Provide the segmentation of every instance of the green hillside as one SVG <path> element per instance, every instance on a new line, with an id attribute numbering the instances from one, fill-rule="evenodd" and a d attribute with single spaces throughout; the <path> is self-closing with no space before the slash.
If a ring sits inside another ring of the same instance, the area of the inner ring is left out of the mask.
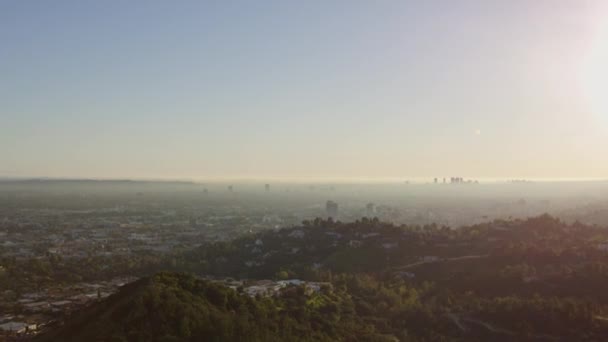
<path id="1" fill-rule="evenodd" d="M 311 295 L 304 294 L 301 288 L 294 287 L 287 289 L 278 297 L 252 298 L 222 285 L 199 279 L 189 275 L 174 273 L 161 273 L 152 277 L 139 280 L 124 287 L 117 294 L 74 315 L 62 326 L 50 327 L 49 331 L 39 336 L 36 341 L 308 341 L 361 340 L 376 341 L 391 340 L 379 334 L 375 334 L 370 326 L 363 324 L 352 313 L 340 312 L 342 308 L 352 306 L 347 297 L 336 295 L 330 292 Z"/>

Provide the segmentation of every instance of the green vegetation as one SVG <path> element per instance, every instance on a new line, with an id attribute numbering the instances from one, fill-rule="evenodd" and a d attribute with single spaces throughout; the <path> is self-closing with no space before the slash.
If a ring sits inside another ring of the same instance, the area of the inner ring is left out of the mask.
<path id="1" fill-rule="evenodd" d="M 375 332 L 373 326 L 362 322 L 354 313 L 352 300 L 343 292 L 329 292 L 306 295 L 301 287 L 288 288 L 277 297 L 251 298 L 224 286 L 198 279 L 190 275 L 170 273 L 161 273 L 150 278 L 143 279 L 124 287 L 120 292 L 104 301 L 75 315 L 65 325 L 38 337 L 39 341 L 324 341 L 359 339 L 373 341 L 387 340 L 384 336 Z"/>
<path id="2" fill-rule="evenodd" d="M 177 254 L 146 264 L 146 270 L 171 270 L 185 273 L 155 275 L 132 284 L 107 300 L 67 319 L 66 325 L 50 329 L 44 340 L 102 340 L 133 341 L 156 340 L 254 340 L 431 341 L 532 341 L 539 340 L 600 341 L 608 337 L 608 295 L 604 290 L 608 285 L 608 253 L 604 248 L 608 233 L 605 229 L 578 224 L 566 224 L 547 215 L 523 221 L 497 221 L 455 230 L 434 226 L 417 227 L 397 226 L 367 219 L 351 223 L 317 220 L 298 227 L 249 235 L 232 241 L 204 245 L 193 251 Z M 252 298 L 241 292 L 200 280 L 184 274 L 201 274 L 244 279 L 299 279 L 328 282 L 332 285 L 316 293 L 309 293 L 300 287 L 289 287 L 270 297 Z"/>

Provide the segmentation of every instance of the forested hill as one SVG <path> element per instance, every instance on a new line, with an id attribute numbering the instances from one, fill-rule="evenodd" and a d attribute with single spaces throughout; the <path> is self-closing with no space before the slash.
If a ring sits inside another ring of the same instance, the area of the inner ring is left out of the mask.
<path id="1" fill-rule="evenodd" d="M 522 221 L 497 221 L 455 230 L 434 226 L 418 227 L 396 226 L 369 219 L 350 223 L 317 220 L 298 227 L 254 234 L 231 241 L 207 244 L 194 251 L 173 256 L 146 267 L 213 276 L 228 284 L 237 278 L 243 283 L 263 279 L 299 279 L 331 285 L 311 292 L 302 286 L 290 286 L 258 296 L 239 287 L 234 289 L 179 273 L 161 273 L 129 285 L 108 299 L 68 318 L 66 325 L 50 327 L 40 340 L 48 341 L 317 341 L 602 341 L 608 338 L 608 232 L 605 228 L 564 223 L 547 215 Z"/>
<path id="2" fill-rule="evenodd" d="M 335 293 L 328 288 L 315 293 L 305 293 L 302 287 L 293 286 L 283 290 L 279 296 L 269 297 L 251 297 L 223 285 L 196 278 L 190 275 L 175 273 L 161 273 L 152 277 L 139 280 L 124 287 L 116 294 L 72 316 L 64 325 L 52 327 L 45 333 L 37 337 L 37 341 L 233 341 L 334 341 L 339 340 L 390 341 L 395 338 L 374 332 L 373 326 L 363 323 L 353 312 L 351 299 L 343 293 Z"/>
<path id="3" fill-rule="evenodd" d="M 487 271 L 497 276 L 526 278 L 530 280 L 559 278 L 565 276 L 596 277 L 596 281 L 602 281 L 608 272 L 608 229 L 578 224 L 566 224 L 547 215 L 526 220 L 497 221 L 455 229 L 433 225 L 423 226 L 399 226 L 368 219 L 347 223 L 319 220 L 304 223 L 298 227 L 258 233 L 230 241 L 206 244 L 193 251 L 174 256 L 167 267 L 193 273 L 242 278 L 258 278 L 281 277 L 315 279 L 321 273 L 393 273 L 405 270 L 426 275 L 425 280 L 437 280 L 443 277 L 447 271 L 458 269 L 458 265 L 470 266 L 475 264 L 475 270 L 468 268 L 462 269 L 458 276 L 465 279 L 476 271 Z M 424 272 L 430 268 L 435 272 Z"/>

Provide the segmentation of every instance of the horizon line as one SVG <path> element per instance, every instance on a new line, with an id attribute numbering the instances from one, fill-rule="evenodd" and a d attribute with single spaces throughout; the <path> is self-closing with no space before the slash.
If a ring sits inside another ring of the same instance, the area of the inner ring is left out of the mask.
<path id="1" fill-rule="evenodd" d="M 242 183 L 265 183 L 269 182 L 288 183 L 313 183 L 372 184 L 434 184 L 435 178 L 438 180 L 438 185 L 442 185 L 445 178 L 447 183 L 444 184 L 450 184 L 450 178 L 455 176 L 445 177 L 328 177 L 233 177 L 229 176 L 223 177 L 203 177 L 197 178 L 189 177 L 87 177 L 65 177 L 61 176 L 57 177 L 41 176 L 0 176 L 0 181 L 109 181 L 153 182 L 166 183 L 176 182 L 197 184 L 214 183 L 225 183 L 229 182 Z M 471 178 L 463 177 L 465 181 L 477 181 L 481 184 L 496 183 L 526 182 L 550 183 L 555 182 L 565 183 L 572 182 L 607 182 L 608 178 L 590 177 L 469 177 Z"/>

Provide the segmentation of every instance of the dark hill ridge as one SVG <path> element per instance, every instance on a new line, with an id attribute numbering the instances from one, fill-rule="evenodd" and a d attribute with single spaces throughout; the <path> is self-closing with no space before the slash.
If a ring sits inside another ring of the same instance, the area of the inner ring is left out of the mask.
<path id="1" fill-rule="evenodd" d="M 65 324 L 50 327 L 34 340 L 39 341 L 321 341 L 352 340 L 360 337 L 364 340 L 377 341 L 388 340 L 383 335 L 373 333 L 371 328 L 357 321 L 353 315 L 343 314 L 343 322 L 336 321 L 334 309 L 347 303 L 341 302 L 348 299 L 330 294 L 307 295 L 298 287 L 287 288 L 282 295 L 275 297 L 253 298 L 222 285 L 179 273 L 161 273 L 124 286 L 120 291 L 101 302 L 89 307 L 67 319 Z"/>
<path id="2" fill-rule="evenodd" d="M 542 216 L 522 221 L 497 221 L 456 229 L 434 225 L 420 226 L 398 226 L 375 219 L 364 218 L 360 221 L 346 223 L 323 220 L 305 221 L 301 226 L 272 231 L 265 231 L 228 241 L 203 244 L 200 248 L 187 252 L 180 256 L 178 270 L 201 274 L 247 278 L 266 278 L 273 277 L 282 270 L 288 271 L 290 277 L 308 279 L 316 269 L 329 270 L 334 273 L 391 272 L 413 265 L 431 264 L 425 261 L 465 260 L 476 257 L 482 257 L 494 260 L 509 258 L 521 262 L 533 262 L 530 257 L 539 254 L 550 254 L 558 262 L 559 257 L 570 260 L 597 252 L 596 245 L 603 238 L 608 239 L 608 231 L 594 227 L 577 225 L 568 225 L 549 216 Z"/>

